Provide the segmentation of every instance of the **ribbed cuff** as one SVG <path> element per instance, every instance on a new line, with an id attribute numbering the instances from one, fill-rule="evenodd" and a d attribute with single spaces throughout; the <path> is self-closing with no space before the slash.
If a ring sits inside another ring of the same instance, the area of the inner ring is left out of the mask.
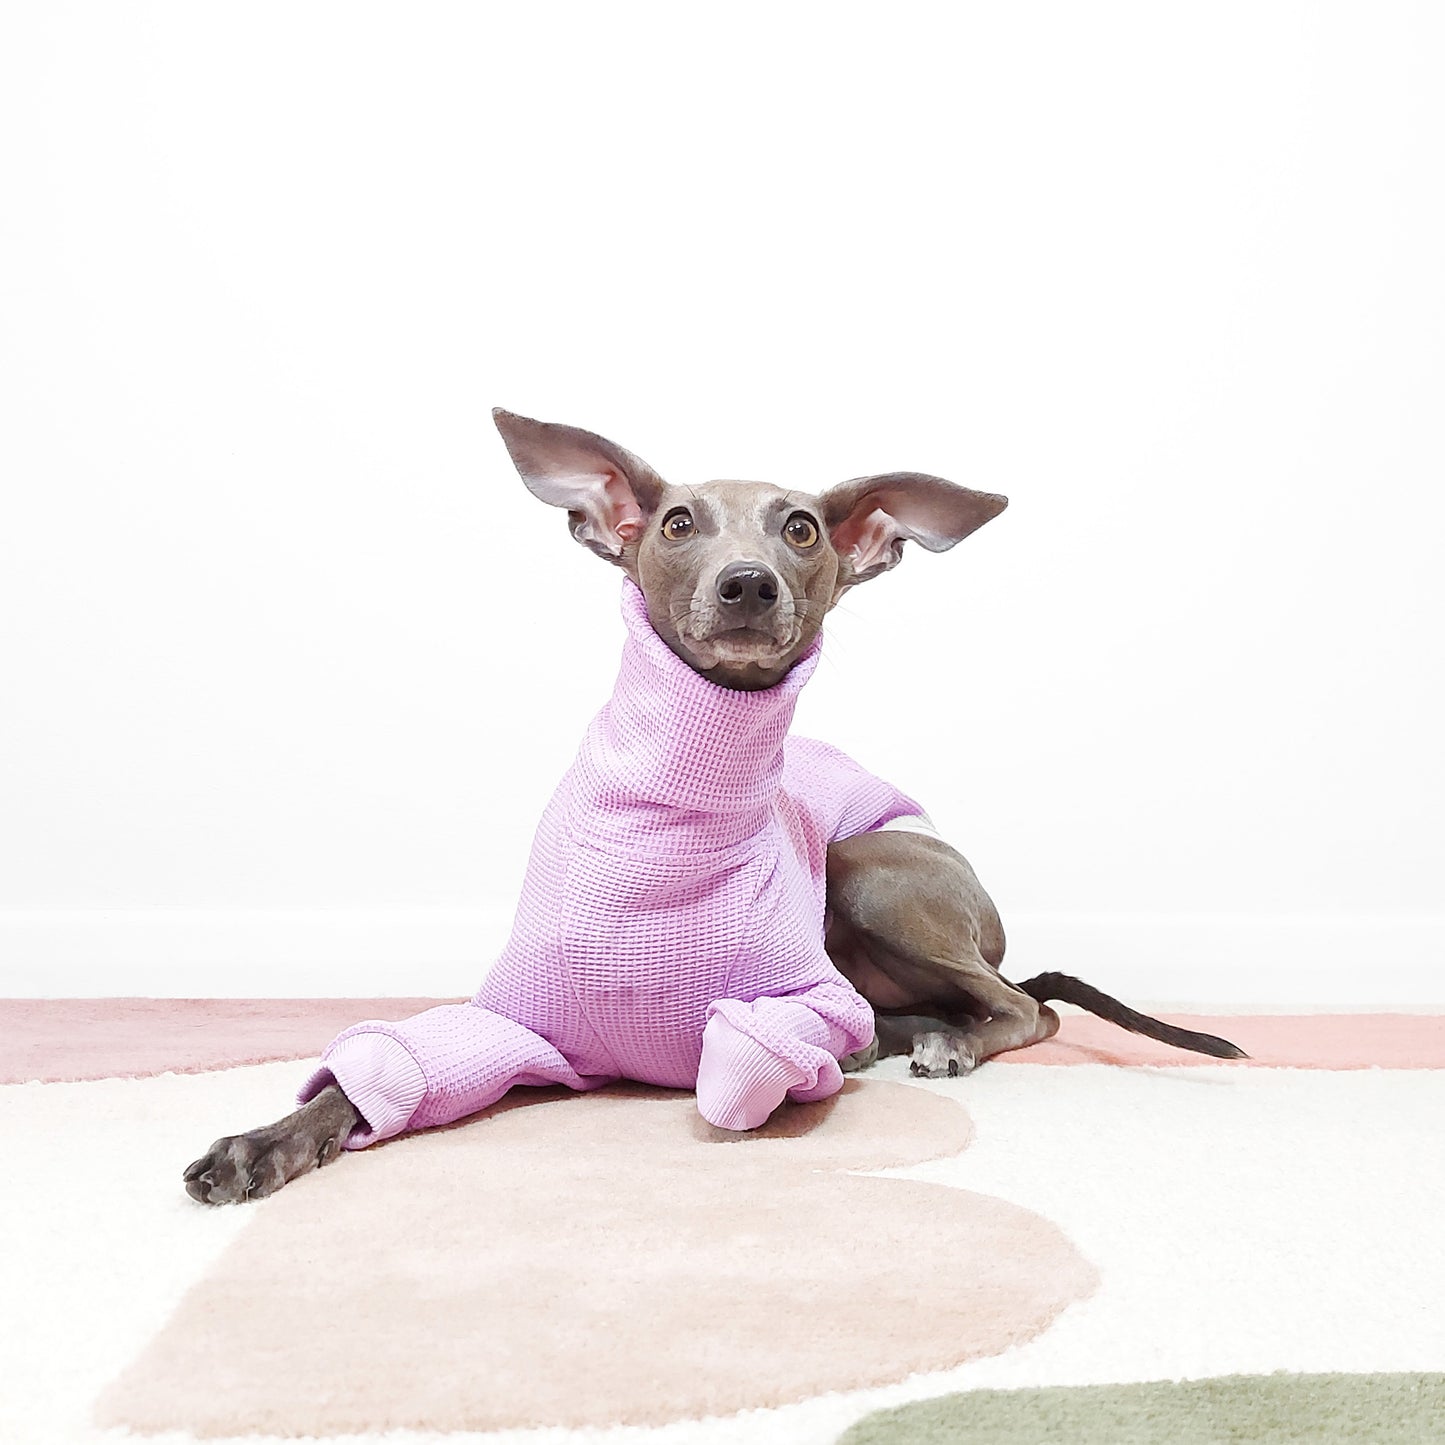
<path id="1" fill-rule="evenodd" d="M 769 1053 L 793 1060 L 810 1073 L 806 1063 L 814 1050 L 821 1050 L 837 1058 L 853 1050 L 850 1035 L 833 1019 L 821 1013 L 811 994 L 808 1004 L 796 998 L 762 998 L 749 1002 L 731 999 L 716 1000 L 707 1008 L 708 1022 L 720 1016 L 734 1029 L 754 1040 Z M 823 999 L 825 1005 L 832 1004 L 832 999 Z"/>
<path id="2" fill-rule="evenodd" d="M 399 1040 L 364 1025 L 341 1035 L 323 1054 L 323 1064 L 301 1088 L 297 1099 L 303 1104 L 334 1081 L 361 1115 L 365 1125 L 354 1128 L 343 1147 L 356 1150 L 403 1132 L 427 1092 L 426 1078 L 417 1060 Z"/>
<path id="3" fill-rule="evenodd" d="M 751 1130 L 762 1125 L 782 1102 L 791 1087 L 808 1082 L 804 1070 L 768 1051 L 749 1035 L 737 1029 L 722 1014 L 715 1014 L 705 1025 L 696 1089 L 698 1108 L 703 1117 L 716 1127 L 737 1131 Z"/>

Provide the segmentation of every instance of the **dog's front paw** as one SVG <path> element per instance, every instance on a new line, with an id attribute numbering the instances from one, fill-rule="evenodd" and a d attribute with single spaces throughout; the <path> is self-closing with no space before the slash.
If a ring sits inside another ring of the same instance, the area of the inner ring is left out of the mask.
<path id="1" fill-rule="evenodd" d="M 978 1060 L 967 1040 L 960 1035 L 941 1032 L 930 1032 L 916 1036 L 911 1054 L 910 1072 L 917 1077 L 935 1078 L 968 1075 L 977 1066 Z"/>
<path id="2" fill-rule="evenodd" d="M 879 1055 L 879 1040 L 875 1037 L 866 1048 L 845 1056 L 839 1061 L 841 1071 L 846 1074 L 869 1068 L 876 1063 Z"/>
<path id="3" fill-rule="evenodd" d="M 291 1180 L 336 1158 L 341 1148 L 338 1138 L 326 1138 L 319 1146 L 309 1138 L 278 1133 L 273 1126 L 216 1140 L 204 1156 L 190 1164 L 183 1175 L 187 1193 L 198 1202 L 217 1205 L 241 1203 L 273 1194 Z"/>

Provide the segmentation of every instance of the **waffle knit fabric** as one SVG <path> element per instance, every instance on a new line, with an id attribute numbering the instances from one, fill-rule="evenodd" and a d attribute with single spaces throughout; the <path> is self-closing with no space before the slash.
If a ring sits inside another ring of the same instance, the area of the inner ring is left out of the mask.
<path id="1" fill-rule="evenodd" d="M 444 1124 L 485 1109 L 514 1085 L 562 1084 L 585 1091 L 621 1078 L 696 1091 L 701 1115 L 727 1129 L 754 1129 L 787 1097 L 802 1103 L 827 1097 L 842 1087 L 839 1059 L 867 1045 L 873 1033 L 872 1009 L 834 967 L 823 948 L 827 844 L 920 812 L 918 804 L 826 743 L 787 736 L 798 695 L 818 665 L 821 636 L 775 687 L 751 693 L 724 688 L 699 676 L 652 629 L 641 591 L 628 579 L 621 605 L 628 635 L 614 692 L 593 723 L 538 826 L 509 943 L 470 1003 L 439 1006 L 399 1023 L 365 1022 L 339 1034 L 299 1094 L 303 1103 L 334 1080 L 364 1119 L 346 1143 L 355 1149 L 406 1131 Z"/>

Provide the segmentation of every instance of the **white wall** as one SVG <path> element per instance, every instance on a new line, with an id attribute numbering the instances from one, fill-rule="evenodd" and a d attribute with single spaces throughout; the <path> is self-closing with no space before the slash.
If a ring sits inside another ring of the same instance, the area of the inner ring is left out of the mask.
<path id="1" fill-rule="evenodd" d="M 1425 1002 L 1445 1000 L 1441 643 L 1445 360 L 1445 11 L 1431 4 L 1291 5 L 62 5 L 9 7 L 0 21 L 0 993 L 468 992 L 505 925 L 536 815 L 612 680 L 618 581 L 522 490 L 488 421 L 493 404 L 606 432 L 676 479 L 743 475 L 812 488 L 867 471 L 917 467 L 1012 496 L 1009 512 L 947 557 L 917 554 L 841 607 L 799 721 L 915 791 L 974 861 L 1013 924 L 1017 973 L 1059 966 L 1143 998 Z"/>

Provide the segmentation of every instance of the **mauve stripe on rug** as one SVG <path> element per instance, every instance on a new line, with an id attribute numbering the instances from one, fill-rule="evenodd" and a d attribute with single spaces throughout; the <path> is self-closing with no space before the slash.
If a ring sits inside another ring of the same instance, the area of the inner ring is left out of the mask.
<path id="1" fill-rule="evenodd" d="M 396 1020 L 451 999 L 409 998 L 337 999 L 0 999 L 0 1083 L 73 1081 L 209 1071 L 256 1063 L 314 1058 L 342 1028 L 366 1018 Z M 1169 1014 L 1169 1022 L 1231 1038 L 1252 1057 L 1227 1067 L 1445 1069 L 1445 1016 L 1396 1014 L 1198 1016 Z M 1220 1064 L 1218 1060 L 1157 1044 L 1092 1017 L 1069 1014 L 1054 1040 L 998 1057 L 998 1063 L 1055 1065 L 1104 1064 L 1184 1067 Z"/>
<path id="2" fill-rule="evenodd" d="M 0 999 L 0 1083 L 79 1081 L 119 1077 L 144 1077 L 168 1072 L 194 1073 L 274 1061 L 315 1058 L 338 1031 L 366 1017 L 395 1021 L 451 999 L 413 998 L 205 999 L 105 998 L 97 999 Z"/>
<path id="3" fill-rule="evenodd" d="M 1309 1068 L 1331 1070 L 1445 1068 L 1445 1016 L 1410 1014 L 1318 1014 L 1302 1015 L 1248 1015 L 1212 1016 L 1165 1014 L 1171 1024 L 1228 1038 L 1251 1056 L 1245 1060 L 1225 1061 L 1172 1048 L 1130 1033 L 1091 1015 L 1065 1016 L 1059 1035 L 1051 1041 L 997 1057 L 997 1062 L 1060 1065 L 1091 1063 L 1182 1067 L 1225 1064 L 1229 1067 Z"/>

